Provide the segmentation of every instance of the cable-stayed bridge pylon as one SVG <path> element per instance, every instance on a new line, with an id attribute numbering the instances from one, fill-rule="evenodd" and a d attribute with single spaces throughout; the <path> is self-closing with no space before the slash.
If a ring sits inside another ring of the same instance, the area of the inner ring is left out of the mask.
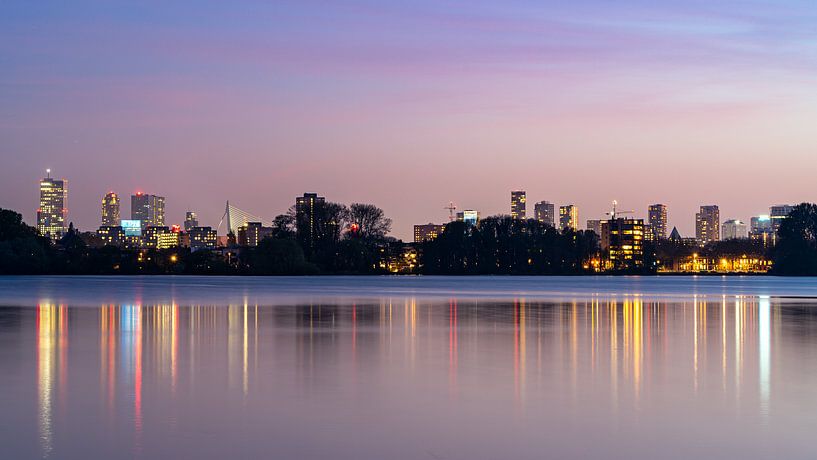
<path id="1" fill-rule="evenodd" d="M 217 233 L 220 233 L 221 226 L 226 221 L 228 234 L 230 232 L 237 235 L 238 228 L 245 225 L 249 222 L 259 222 L 263 225 L 269 224 L 261 218 L 255 215 L 245 211 L 231 204 L 228 199 L 225 207 L 225 211 L 218 226 Z"/>

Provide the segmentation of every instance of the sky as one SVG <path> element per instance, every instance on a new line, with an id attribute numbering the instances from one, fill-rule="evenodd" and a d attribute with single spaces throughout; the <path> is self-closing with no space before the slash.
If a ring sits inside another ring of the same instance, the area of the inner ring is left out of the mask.
<path id="1" fill-rule="evenodd" d="M 719 204 L 722 220 L 765 214 L 771 204 L 817 201 L 817 10 L 812 0 L 744 1 L 453 1 L 439 0 L 391 1 L 129 2 L 5 1 L 0 4 L 0 207 L 17 210 L 34 224 L 39 181 L 47 168 L 69 181 L 69 219 L 84 231 L 99 226 L 101 197 L 110 189 L 124 196 L 141 191 L 167 197 L 167 223 L 182 223 L 185 210 L 197 211 L 203 224 L 217 226 L 226 201 L 266 219 L 285 212 L 303 192 L 317 192 L 332 201 L 375 203 L 394 221 L 393 235 L 410 241 L 414 224 L 448 221 L 448 202 L 489 215 L 509 212 L 510 190 L 526 189 L 529 215 L 537 201 L 579 205 L 580 221 L 603 217 L 613 199 L 643 218 L 650 203 L 665 203 L 669 209 L 669 224 L 689 236 L 699 204 Z M 129 216 L 129 200 L 125 200 L 123 218 Z"/>

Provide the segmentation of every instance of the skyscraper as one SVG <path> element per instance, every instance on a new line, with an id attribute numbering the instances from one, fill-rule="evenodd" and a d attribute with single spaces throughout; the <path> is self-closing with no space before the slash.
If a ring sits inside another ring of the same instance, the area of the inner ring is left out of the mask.
<path id="1" fill-rule="evenodd" d="M 570 204 L 572 205 L 568 205 L 560 206 L 559 211 L 559 217 L 560 229 L 563 230 L 567 228 L 578 229 L 579 215 L 577 206 Z"/>
<path id="2" fill-rule="evenodd" d="M 120 200 L 118 196 L 115 192 L 111 191 L 106 194 L 103 198 L 102 203 L 101 226 L 116 226 L 120 225 Z"/>
<path id="3" fill-rule="evenodd" d="M 667 207 L 663 204 L 653 204 L 648 207 L 648 226 L 649 230 L 648 239 L 653 240 L 661 240 L 667 238 Z"/>
<path id="4" fill-rule="evenodd" d="M 716 241 L 720 240 L 720 228 L 719 209 L 717 205 L 700 206 L 700 211 L 696 215 L 696 239 L 699 245 L 703 246 L 710 242 Z"/>
<path id="5" fill-rule="evenodd" d="M 147 194 L 139 192 L 131 197 L 131 219 L 141 221 L 141 226 L 143 230 L 149 227 L 160 227 L 165 225 L 165 198 L 160 196 Z"/>
<path id="6" fill-rule="evenodd" d="M 511 191 L 511 217 L 515 219 L 526 219 L 526 192 L 522 190 Z"/>
<path id="7" fill-rule="evenodd" d="M 783 220 L 786 219 L 793 209 L 795 207 L 791 205 L 775 205 L 770 207 L 770 217 L 772 229 L 776 233 L 777 233 Z"/>
<path id="8" fill-rule="evenodd" d="M 550 226 L 555 228 L 555 208 L 554 204 L 547 201 L 542 201 L 535 204 L 534 209 L 535 219 L 539 222 Z"/>
<path id="9" fill-rule="evenodd" d="M 735 219 L 731 219 L 726 221 L 722 225 L 722 231 L 721 235 L 723 240 L 738 239 L 744 239 L 748 238 L 748 230 L 747 225 L 743 222 L 739 220 Z"/>
<path id="10" fill-rule="evenodd" d="M 194 227 L 199 227 L 199 222 L 198 222 L 196 213 L 192 211 L 187 211 L 185 216 L 184 227 L 185 232 L 188 233 Z"/>
<path id="11" fill-rule="evenodd" d="M 298 237 L 302 244 L 306 244 L 308 249 L 314 248 L 314 242 L 316 235 L 316 228 L 318 216 L 316 211 L 326 202 L 325 197 L 318 196 L 318 193 L 304 193 L 302 197 L 296 197 L 295 209 L 296 213 L 296 229 Z"/>
<path id="12" fill-rule="evenodd" d="M 50 168 L 47 171 L 47 177 L 40 181 L 40 194 L 39 207 L 37 211 L 37 230 L 42 235 L 54 239 L 60 238 L 67 230 L 67 182 L 64 178 L 59 180 L 51 178 L 50 173 Z"/>

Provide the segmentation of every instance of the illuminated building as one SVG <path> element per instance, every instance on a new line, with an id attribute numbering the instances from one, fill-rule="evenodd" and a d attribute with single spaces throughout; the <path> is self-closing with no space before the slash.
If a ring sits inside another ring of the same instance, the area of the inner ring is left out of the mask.
<path id="1" fill-rule="evenodd" d="M 746 255 L 748 254 L 722 257 L 705 256 L 696 253 L 685 257 L 675 264 L 676 266 L 669 270 L 665 269 L 660 271 L 671 271 L 685 273 L 767 273 L 772 267 L 772 262 L 764 257 L 756 255 Z"/>
<path id="2" fill-rule="evenodd" d="M 191 211 L 187 211 L 185 216 L 184 227 L 184 232 L 188 232 L 194 227 L 198 227 L 199 224 L 196 213 Z"/>
<path id="3" fill-rule="evenodd" d="M 107 226 L 103 225 L 97 230 L 97 234 L 104 243 L 105 245 L 120 246 L 124 245 L 126 238 L 125 233 L 122 227 L 117 225 L 113 226 Z"/>
<path id="4" fill-rule="evenodd" d="M 195 251 L 201 249 L 215 249 L 218 241 L 216 231 L 210 227 L 192 227 L 188 233 L 191 251 Z"/>
<path id="5" fill-rule="evenodd" d="M 709 205 L 707 206 L 701 206 L 699 213 L 696 213 L 696 239 L 699 246 L 703 246 L 710 242 L 720 241 L 720 227 L 719 208 L 715 205 Z"/>
<path id="6" fill-rule="evenodd" d="M 296 225 L 297 231 L 301 237 L 305 239 L 311 248 L 314 244 L 316 225 L 316 208 L 320 206 L 326 202 L 325 197 L 318 196 L 317 193 L 304 193 L 302 197 L 296 197 L 295 209 L 296 213 Z"/>
<path id="7" fill-rule="evenodd" d="M 773 246 L 776 242 L 776 234 L 772 228 L 772 223 L 769 215 L 762 215 L 750 218 L 750 224 L 749 237 L 754 241 L 762 242 L 765 247 Z"/>
<path id="8" fill-rule="evenodd" d="M 50 168 L 47 171 L 47 177 L 40 181 L 40 192 L 39 207 L 37 211 L 37 230 L 41 235 L 54 239 L 59 239 L 66 232 L 68 227 L 67 218 L 67 181 L 63 179 L 58 180 L 50 177 Z"/>
<path id="9" fill-rule="evenodd" d="M 662 204 L 653 204 L 648 207 L 648 230 L 646 236 L 648 240 L 662 240 L 667 238 L 667 206 Z"/>
<path id="10" fill-rule="evenodd" d="M 511 191 L 511 217 L 515 219 L 526 219 L 526 192 L 521 190 Z"/>
<path id="11" fill-rule="evenodd" d="M 165 198 L 160 196 L 147 194 L 139 192 L 131 197 L 131 220 L 141 220 L 142 229 L 149 227 L 161 227 L 165 225 Z"/>
<path id="12" fill-rule="evenodd" d="M 616 218 L 601 222 L 601 249 L 606 252 L 606 268 L 617 270 L 637 269 L 643 267 L 644 259 L 643 247 L 644 233 L 644 219 L 624 218 Z"/>
<path id="13" fill-rule="evenodd" d="M 550 226 L 555 228 L 555 208 L 554 204 L 547 201 L 542 201 L 534 204 L 534 213 L 535 219 L 539 222 Z"/>
<path id="14" fill-rule="evenodd" d="M 747 225 L 739 220 L 731 219 L 726 221 L 722 224 L 721 235 L 723 240 L 736 239 L 744 239 L 748 238 L 748 230 Z"/>
<path id="15" fill-rule="evenodd" d="M 115 192 L 108 192 L 103 198 L 101 212 L 101 226 L 118 226 L 120 221 L 120 200 L 118 196 Z"/>
<path id="16" fill-rule="evenodd" d="M 261 222 L 248 222 L 248 223 L 238 228 L 237 240 L 237 244 L 241 246 L 256 247 L 265 238 L 272 235 L 272 228 L 263 226 Z"/>
<path id="17" fill-rule="evenodd" d="M 461 221 L 466 223 L 472 225 L 476 226 L 479 221 L 479 212 L 474 210 L 465 210 L 461 212 L 457 212 L 456 219 L 457 217 L 457 221 Z"/>
<path id="18" fill-rule="evenodd" d="M 586 229 L 589 231 L 593 231 L 597 235 L 601 235 L 602 220 L 595 219 L 591 219 L 586 221 Z"/>
<path id="19" fill-rule="evenodd" d="M 570 228 L 576 230 L 578 229 L 579 215 L 577 206 L 570 204 L 572 205 L 565 205 L 559 207 L 559 216 L 560 230 L 565 230 L 563 229 Z"/>
<path id="20" fill-rule="evenodd" d="M 786 219 L 791 212 L 795 207 L 791 205 L 775 205 L 770 207 L 770 214 L 771 226 L 774 233 L 778 232 L 783 220 Z"/>
<path id="21" fill-rule="evenodd" d="M 145 229 L 144 236 L 144 242 L 146 247 L 158 249 L 166 249 L 180 246 L 179 233 L 171 231 L 170 227 L 162 226 L 150 226 Z"/>
<path id="22" fill-rule="evenodd" d="M 445 226 L 431 223 L 423 225 L 414 225 L 414 242 L 419 243 L 436 239 L 444 230 Z"/>

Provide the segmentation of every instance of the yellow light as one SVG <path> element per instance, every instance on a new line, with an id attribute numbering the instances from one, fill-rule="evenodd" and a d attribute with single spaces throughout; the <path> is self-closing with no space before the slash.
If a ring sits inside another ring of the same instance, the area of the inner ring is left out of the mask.
<path id="1" fill-rule="evenodd" d="M 177 255 L 176 254 L 172 254 L 174 255 L 171 255 L 170 260 L 172 263 L 176 263 L 178 259 Z"/>

